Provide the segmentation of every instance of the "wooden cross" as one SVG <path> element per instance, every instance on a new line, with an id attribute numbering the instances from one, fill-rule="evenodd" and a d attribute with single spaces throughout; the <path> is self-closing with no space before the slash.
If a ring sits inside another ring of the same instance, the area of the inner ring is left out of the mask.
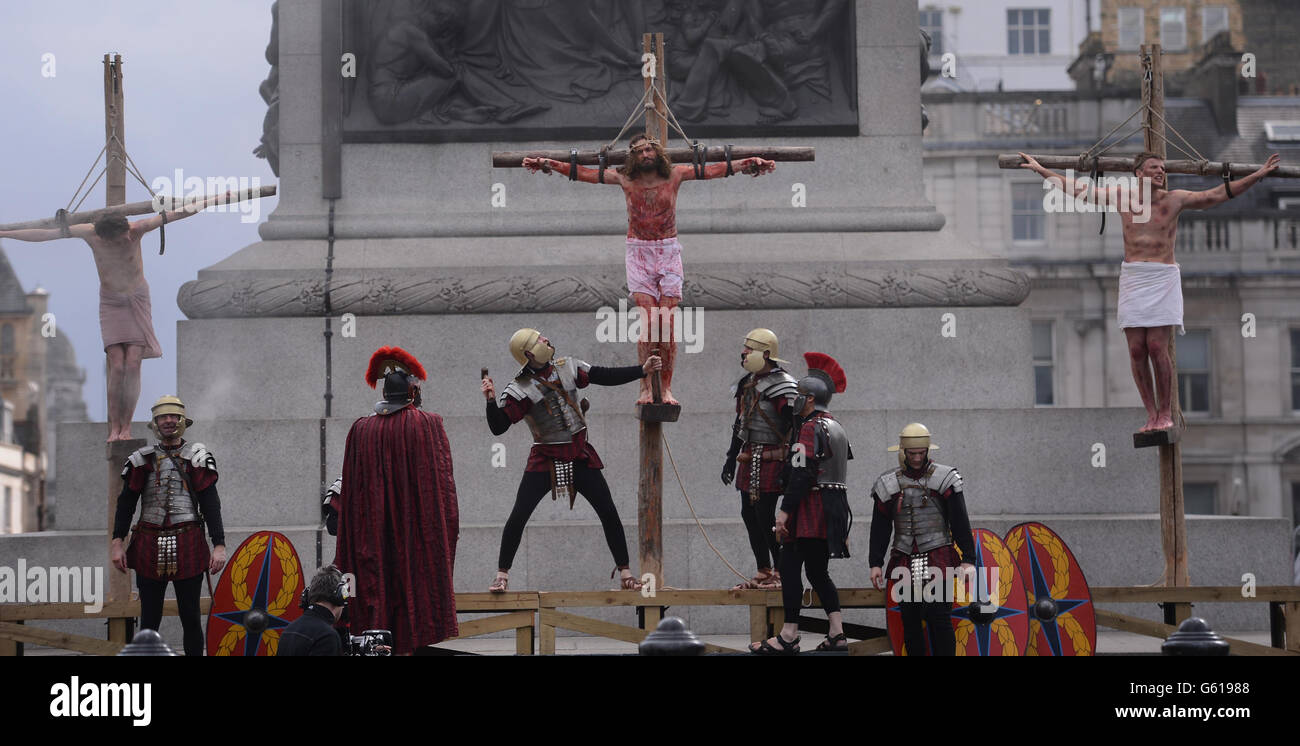
<path id="1" fill-rule="evenodd" d="M 1134 447 L 1159 446 L 1161 532 L 1165 566 L 1160 584 L 1174 586 L 1189 586 L 1180 439 L 1182 431 L 1176 362 L 1175 335 L 1169 334 L 1171 416 L 1176 424 L 1169 430 L 1134 433 Z M 1161 51 L 1160 44 L 1142 45 L 1140 52 L 1144 71 L 1142 86 L 1144 149 L 1165 159 L 1166 148 Z M 1094 170 L 1133 173 L 1134 157 L 1090 156 L 1086 154 L 1080 156 L 1032 155 L 1044 168 L 1072 168 L 1081 173 L 1090 173 Z M 1233 176 L 1244 176 L 1260 169 L 1261 165 L 1189 160 L 1173 160 L 1164 163 L 1166 173 Z M 1014 169 L 1026 162 L 1019 154 L 999 154 L 998 159 L 999 168 Z M 1300 166 L 1281 166 L 1268 175 L 1286 178 L 1300 178 Z M 1185 617 L 1189 610 L 1178 604 L 1178 613 Z"/>
<path id="2" fill-rule="evenodd" d="M 662 403 L 657 372 L 653 375 L 654 403 L 637 405 L 639 428 L 638 535 L 639 541 L 639 566 L 641 573 L 653 575 L 657 588 L 664 588 L 662 530 L 662 423 L 677 421 L 681 406 Z M 646 121 L 645 135 L 667 144 L 669 131 L 669 115 L 663 33 L 643 34 L 643 59 L 647 61 L 643 97 Z M 780 146 L 707 147 L 694 145 L 666 150 L 674 164 L 693 164 L 700 168 L 705 164 L 754 157 L 775 161 L 814 161 L 815 148 Z M 525 157 L 538 157 L 587 166 L 615 167 L 627 162 L 627 149 L 574 150 L 493 151 L 491 155 L 493 168 L 520 168 Z M 642 620 L 647 629 L 658 622 L 658 609 L 645 606 L 648 617 Z"/>

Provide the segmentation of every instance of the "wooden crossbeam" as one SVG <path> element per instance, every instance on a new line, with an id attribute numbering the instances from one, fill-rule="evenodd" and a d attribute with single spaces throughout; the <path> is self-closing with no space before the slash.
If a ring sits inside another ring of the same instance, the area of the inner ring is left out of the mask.
<path id="1" fill-rule="evenodd" d="M 49 630 L 8 622 L 0 622 L 0 640 L 11 640 L 17 642 L 40 645 L 93 655 L 114 656 L 122 649 L 123 645 L 105 640 Z"/>
<path id="2" fill-rule="evenodd" d="M 1253 596 L 1243 597 L 1241 586 L 1139 587 L 1121 586 L 1117 587 L 1098 586 L 1089 588 L 1093 603 L 1210 603 L 1300 602 L 1300 586 L 1257 586 Z"/>
<path id="3" fill-rule="evenodd" d="M 96 612 L 85 612 L 83 603 L 78 602 L 56 603 L 0 603 L 0 621 L 48 620 L 98 618 L 132 618 L 140 616 L 140 603 L 137 599 L 104 603 L 103 608 Z M 178 616 L 178 606 L 176 599 L 168 599 L 163 602 L 163 616 Z M 210 609 L 211 601 L 210 597 L 201 597 L 199 601 L 200 613 L 206 617 Z"/>
<path id="4" fill-rule="evenodd" d="M 508 630 L 514 630 L 524 627 L 531 628 L 534 623 L 534 611 L 518 611 L 505 614 L 491 616 L 465 621 L 458 622 L 459 635 L 455 639 L 463 639 Z"/>
<path id="5" fill-rule="evenodd" d="M 735 146 L 730 153 L 733 161 L 751 157 L 759 157 L 768 160 L 787 162 L 810 162 L 815 160 L 815 148 L 799 146 Z M 493 168 L 521 168 L 524 157 L 541 157 L 568 163 L 572 154 L 567 150 L 534 150 L 530 151 L 493 151 L 491 155 Z M 667 148 L 667 153 L 675 164 L 690 164 L 694 155 L 690 147 Z M 579 165 L 593 166 L 599 164 L 599 150 L 579 150 L 577 157 Z M 727 157 L 723 146 L 709 146 L 704 149 L 706 162 L 725 162 Z M 626 148 L 608 151 L 606 164 L 610 167 L 621 165 L 627 161 L 628 152 Z"/>
<path id="6" fill-rule="evenodd" d="M 542 608 L 539 613 L 543 629 L 549 628 L 553 630 L 557 628 L 567 629 L 591 635 L 637 644 L 643 641 L 650 631 L 615 623 L 592 619 L 578 615 L 547 608 Z M 743 651 L 705 643 L 705 651 L 712 653 L 738 653 Z"/>
<path id="7" fill-rule="evenodd" d="M 1089 174 L 1096 165 L 1103 172 L 1113 174 L 1133 174 L 1134 157 L 1114 156 L 1086 157 L 1063 155 L 1031 155 L 1040 165 L 1050 169 L 1073 169 L 1080 174 Z M 1166 173 L 1211 176 L 1221 176 L 1225 163 L 1216 161 L 1167 160 L 1165 166 Z M 1015 169 L 1026 162 L 1018 153 L 998 154 L 998 164 L 1000 169 Z M 1258 170 L 1263 164 L 1237 163 L 1229 163 L 1230 175 L 1234 178 L 1245 176 Z M 1268 177 L 1300 178 L 1300 166 L 1281 165 Z M 568 159 L 566 155 L 556 160 Z"/>
<path id="8" fill-rule="evenodd" d="M 67 214 L 67 225 L 94 223 L 102 217 L 115 215 L 128 216 L 147 214 L 154 214 L 158 212 L 153 200 L 148 200 Z M 216 201 L 208 207 L 274 196 L 278 191 L 275 185 L 261 187 L 256 190 L 249 189 L 226 193 L 228 199 Z M 43 219 L 0 225 L 0 231 L 60 228 L 58 219 L 52 217 Z M 187 205 L 195 204 L 207 198 L 178 198 L 162 197 L 161 202 L 165 209 L 184 210 Z"/>
<path id="9" fill-rule="evenodd" d="M 1175 626 L 1143 619 L 1098 608 L 1094 608 L 1097 625 L 1142 635 L 1165 639 L 1178 630 Z M 1274 656 L 1296 656 L 1300 653 L 1258 644 L 1234 638 L 1222 637 L 1231 645 L 1230 654 L 1244 654 Z"/>

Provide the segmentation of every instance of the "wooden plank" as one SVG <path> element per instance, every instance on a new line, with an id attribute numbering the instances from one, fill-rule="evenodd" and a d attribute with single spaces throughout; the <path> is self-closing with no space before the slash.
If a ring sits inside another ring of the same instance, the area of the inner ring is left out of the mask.
<path id="1" fill-rule="evenodd" d="M 534 610 L 538 608 L 538 591 L 516 591 L 503 593 L 475 592 L 454 594 L 457 612 L 484 611 L 509 611 Z"/>
<path id="2" fill-rule="evenodd" d="M 767 606 L 754 605 L 750 607 L 750 640 L 753 642 L 765 639 L 770 636 L 768 625 Z"/>
<path id="3" fill-rule="evenodd" d="M 152 199 L 115 206 L 69 213 L 66 221 L 71 225 L 96 222 L 99 218 L 109 215 L 130 216 L 148 214 L 157 214 Z M 237 190 L 226 194 L 231 198 L 214 204 L 225 204 L 276 195 L 276 186 L 262 186 L 257 190 Z M 58 222 L 54 217 L 0 225 L 0 230 L 49 229 L 60 227 Z M 167 205 L 177 209 L 183 208 L 183 203 L 178 199 L 176 205 Z"/>
<path id="4" fill-rule="evenodd" d="M 130 618 L 124 618 L 118 617 L 107 619 L 107 640 L 124 646 L 132 641 L 128 636 L 128 630 L 132 627 Z"/>
<path id="5" fill-rule="evenodd" d="M 1105 173 L 1126 175 L 1133 173 L 1134 158 L 1122 156 L 1106 156 L 1081 159 L 1077 156 L 1045 154 L 1028 154 L 1045 167 L 1051 169 L 1073 169 L 1080 174 L 1090 174 L 1095 166 Z M 1166 173 L 1178 174 L 1220 176 L 1225 163 L 1214 161 L 1202 162 L 1193 160 L 1165 160 Z M 1018 153 L 998 154 L 999 169 L 1017 169 L 1025 161 Z M 1258 170 L 1263 164 L 1229 163 L 1231 177 L 1240 178 Z M 1300 166 L 1281 165 L 1269 177 L 1300 178 Z M 564 153 L 563 158 L 556 156 L 555 160 L 567 160 L 568 154 Z M 689 162 L 689 150 L 684 149 L 686 158 Z M 733 148 L 733 154 L 739 150 Z"/>
<path id="6" fill-rule="evenodd" d="M 871 656 L 892 651 L 892 645 L 888 636 L 855 642 L 849 644 L 849 656 Z"/>
<path id="7" fill-rule="evenodd" d="M 84 612 L 84 603 L 8 603 L 0 604 L 0 621 L 48 620 L 95 618 L 132 618 L 140 616 L 140 603 L 138 599 L 106 603 L 100 611 L 90 613 Z M 166 599 L 163 603 L 163 616 L 177 616 L 179 612 L 176 599 Z M 203 616 L 207 615 L 210 609 L 211 601 L 210 597 L 201 597 L 200 602 L 200 611 Z"/>
<path id="8" fill-rule="evenodd" d="M 535 611 L 518 611 L 505 614 L 458 622 L 459 635 L 455 639 L 461 639 L 513 629 L 518 629 L 524 627 L 531 629 L 535 619 Z"/>
<path id="9" fill-rule="evenodd" d="M 650 607 L 641 607 L 643 610 L 644 629 L 648 631 L 654 631 L 662 620 L 663 616 L 663 608 L 659 606 Z"/>
<path id="10" fill-rule="evenodd" d="M 757 157 L 780 162 L 815 162 L 815 148 L 799 146 L 734 146 L 731 150 L 733 162 L 744 158 Z M 493 151 L 491 155 L 493 168 L 520 168 L 525 157 L 541 157 L 568 163 L 571 153 L 567 150 L 538 150 L 528 151 Z M 693 153 L 689 147 L 666 148 L 667 154 L 675 164 L 692 163 Z M 621 147 L 607 152 L 607 166 L 614 167 L 626 163 L 628 152 L 626 148 Z M 705 161 L 710 162 L 726 162 L 726 146 L 710 146 L 705 149 Z M 598 165 L 599 152 L 595 150 L 587 151 L 580 150 L 577 159 L 580 165 L 593 166 Z"/>
<path id="11" fill-rule="evenodd" d="M 548 611 L 544 609 L 539 612 L 539 630 L 540 634 L 539 645 L 539 655 L 554 655 L 556 650 L 556 631 L 555 626 L 547 623 L 545 615 Z"/>
<path id="12" fill-rule="evenodd" d="M 639 475 L 637 495 L 639 570 L 642 574 L 648 573 L 655 576 L 656 588 L 668 585 L 663 573 L 662 483 L 663 459 L 662 423 L 640 420 L 639 424 Z"/>
<path id="13" fill-rule="evenodd" d="M 532 656 L 534 652 L 534 628 L 531 626 L 516 628 L 516 655 Z"/>
<path id="14" fill-rule="evenodd" d="M 1286 626 L 1286 650 L 1293 652 L 1300 653 L 1300 602 L 1291 601 L 1285 604 Z"/>
<path id="15" fill-rule="evenodd" d="M 1094 603 L 1185 602 L 1207 602 L 1244 603 L 1278 601 L 1300 601 L 1300 586 L 1256 586 L 1254 596 L 1243 598 L 1240 586 L 1191 586 L 1183 588 L 1165 587 L 1096 586 L 1089 589 Z"/>
<path id="16" fill-rule="evenodd" d="M 104 537 L 104 557 L 111 557 L 117 500 L 122 488 L 121 470 L 128 457 L 136 450 L 147 446 L 147 439 L 131 439 L 129 440 L 108 442 L 105 447 L 106 469 L 104 473 L 106 481 L 106 507 Z M 118 601 L 127 601 L 131 600 L 130 572 L 119 571 L 109 563 L 105 571 L 108 576 L 103 600 L 106 604 Z M 136 612 L 112 616 L 139 616 L 138 605 Z M 123 551 L 127 546 L 124 539 Z"/>
<path id="17" fill-rule="evenodd" d="M 16 657 L 19 653 L 19 645 L 21 644 L 14 640 L 0 638 L 0 657 Z M 20 626 L 23 622 L 17 622 Z"/>
<path id="18" fill-rule="evenodd" d="M 1097 624 L 1102 626 L 1161 639 L 1166 639 L 1178 629 L 1174 626 L 1147 620 L 1094 607 Z M 1231 646 L 1230 655 L 1300 655 L 1300 652 L 1292 652 L 1229 637 L 1223 637 Z"/>
<path id="19" fill-rule="evenodd" d="M 0 639 L 4 639 L 74 651 L 92 655 L 114 656 L 124 647 L 122 644 L 98 639 L 7 622 L 0 622 Z"/>

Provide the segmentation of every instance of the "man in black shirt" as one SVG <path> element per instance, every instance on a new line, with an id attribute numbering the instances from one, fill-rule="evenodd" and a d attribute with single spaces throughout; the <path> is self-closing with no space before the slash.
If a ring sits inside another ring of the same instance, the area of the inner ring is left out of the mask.
<path id="1" fill-rule="evenodd" d="M 338 631 L 334 627 L 342 613 L 347 597 L 347 584 L 341 572 L 331 564 L 317 571 L 304 592 L 302 602 L 305 612 L 281 632 L 277 656 L 338 656 L 342 654 L 342 647 Z"/>

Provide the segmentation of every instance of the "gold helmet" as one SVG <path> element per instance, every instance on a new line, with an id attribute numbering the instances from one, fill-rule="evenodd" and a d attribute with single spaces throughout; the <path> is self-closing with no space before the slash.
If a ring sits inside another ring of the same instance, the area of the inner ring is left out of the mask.
<path id="1" fill-rule="evenodd" d="M 157 417 L 167 414 L 176 414 L 182 418 L 178 426 L 177 438 L 182 435 L 187 427 L 194 425 L 193 421 L 187 417 L 184 403 L 176 395 L 163 395 L 151 406 L 151 418 L 148 426 L 155 434 L 161 437 L 156 424 Z"/>
<path id="2" fill-rule="evenodd" d="M 763 328 L 757 328 L 750 331 L 745 338 L 745 346 L 755 351 L 746 355 L 744 367 L 751 372 L 758 372 L 764 364 L 763 351 L 768 353 L 767 359 L 775 363 L 785 363 L 789 362 L 778 357 L 778 338 L 771 330 Z"/>
<path id="3" fill-rule="evenodd" d="M 534 360 L 538 363 L 544 365 L 550 361 L 555 351 L 552 345 L 540 342 L 541 336 L 537 330 L 529 328 L 523 328 L 514 333 L 509 342 L 509 350 L 516 361 L 521 365 L 526 365 L 529 361 L 524 353 L 532 353 Z"/>
<path id="4" fill-rule="evenodd" d="M 930 451 L 936 450 L 940 447 L 931 443 L 931 433 L 926 426 L 920 423 L 912 423 L 905 426 L 902 430 L 899 437 L 899 444 L 887 447 L 888 452 L 897 452 L 900 465 L 905 465 L 905 453 L 906 449 L 926 448 Z"/>

